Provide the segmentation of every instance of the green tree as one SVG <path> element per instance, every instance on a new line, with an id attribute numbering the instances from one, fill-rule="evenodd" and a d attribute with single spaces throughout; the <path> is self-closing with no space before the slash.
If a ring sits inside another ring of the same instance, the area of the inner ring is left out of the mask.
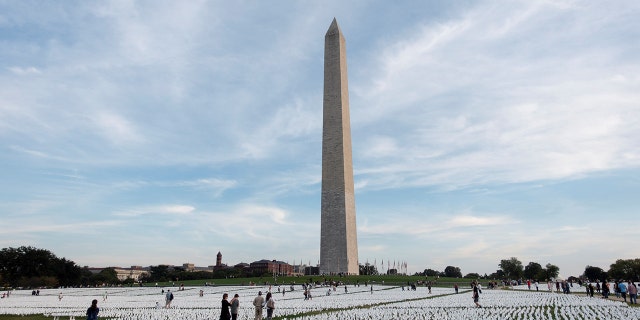
<path id="1" fill-rule="evenodd" d="M 493 273 L 489 275 L 488 274 L 488 278 L 495 279 L 502 279 L 506 278 L 504 271 L 500 270 L 495 270 L 497 271 Z M 486 276 L 485 278 L 487 278 Z"/>
<path id="2" fill-rule="evenodd" d="M 634 259 L 618 259 L 615 263 L 611 264 L 608 273 L 609 276 L 615 279 L 620 279 L 627 280 L 636 281 L 640 280 L 640 258 Z"/>
<path id="3" fill-rule="evenodd" d="M 171 275 L 169 271 L 169 266 L 167 265 L 159 265 L 157 266 L 151 266 L 149 270 L 150 275 L 147 281 L 155 281 L 157 282 L 168 281 L 171 279 Z"/>
<path id="4" fill-rule="evenodd" d="M 558 277 L 559 273 L 559 267 L 550 263 L 549 262 L 546 266 L 544 271 L 546 275 L 545 279 L 553 279 Z"/>
<path id="5" fill-rule="evenodd" d="M 93 279 L 93 283 L 98 284 L 119 284 L 120 282 L 117 276 L 117 273 L 114 268 L 106 268 L 101 270 L 98 274 L 94 275 Z"/>
<path id="6" fill-rule="evenodd" d="M 445 277 L 458 278 L 462 278 L 462 274 L 460 268 L 458 267 L 451 266 L 447 266 L 444 271 L 444 273 Z"/>
<path id="7" fill-rule="evenodd" d="M 539 263 L 533 262 L 528 262 L 530 263 L 526 266 L 525 266 L 523 274 L 526 279 L 540 280 L 542 280 L 537 278 L 541 275 L 544 277 L 543 268 Z"/>
<path id="8" fill-rule="evenodd" d="M 606 279 L 607 277 L 607 273 L 601 268 L 587 265 L 583 274 L 585 277 L 591 281 L 599 280 L 602 281 Z"/>
<path id="9" fill-rule="evenodd" d="M 0 274 L 3 280 L 3 285 L 16 286 L 26 286 L 30 287 L 39 286 L 55 286 L 59 285 L 68 286 L 76 285 L 80 284 L 82 270 L 72 261 L 57 257 L 49 251 L 44 249 L 39 249 L 32 247 L 23 246 L 16 248 L 3 248 L 0 252 Z"/>
<path id="10" fill-rule="evenodd" d="M 432 269 L 425 269 L 423 273 L 424 276 L 436 276 L 440 275 L 440 272 Z"/>
<path id="11" fill-rule="evenodd" d="M 378 275 L 378 271 L 374 264 L 372 265 L 368 263 L 363 264 L 365 265 L 360 264 L 359 267 L 359 274 L 362 275 Z"/>
<path id="12" fill-rule="evenodd" d="M 504 273 L 505 277 L 512 279 L 518 279 L 522 278 L 523 274 L 523 267 L 522 262 L 515 257 L 511 257 L 510 259 L 505 259 L 501 260 L 499 266 Z"/>
<path id="13" fill-rule="evenodd" d="M 482 277 L 477 273 L 468 273 L 468 274 L 464 276 L 464 278 L 471 279 L 478 279 Z"/>

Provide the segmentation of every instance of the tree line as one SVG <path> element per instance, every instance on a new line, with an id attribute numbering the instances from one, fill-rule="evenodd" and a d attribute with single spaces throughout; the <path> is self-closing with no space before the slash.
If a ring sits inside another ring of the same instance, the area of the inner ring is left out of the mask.
<path id="1" fill-rule="evenodd" d="M 540 263 L 534 262 L 529 262 L 526 266 L 516 257 L 512 257 L 507 259 L 502 259 L 498 265 L 501 268 L 491 274 L 482 276 L 477 273 L 469 273 L 463 276 L 460 268 L 452 266 L 447 266 L 442 272 L 431 269 L 426 269 L 420 274 L 424 276 L 434 276 L 464 278 L 477 279 L 497 279 L 510 280 L 527 279 L 539 281 L 544 281 L 557 278 L 560 270 L 558 266 L 548 263 L 543 267 Z M 601 268 L 587 265 L 583 274 L 569 278 L 576 278 L 581 277 L 586 280 L 592 281 L 615 280 L 623 280 L 640 281 L 640 258 L 634 259 L 619 259 L 610 265 L 608 272 Z"/>
<path id="2" fill-rule="evenodd" d="M 112 268 L 103 269 L 100 273 L 93 274 L 88 267 L 80 267 L 70 260 L 63 258 L 59 258 L 48 250 L 35 248 L 30 246 L 23 246 L 16 248 L 3 248 L 0 252 L 0 287 L 22 287 L 29 288 L 44 287 L 89 286 L 106 283 L 112 284 L 119 283 L 115 270 Z"/>

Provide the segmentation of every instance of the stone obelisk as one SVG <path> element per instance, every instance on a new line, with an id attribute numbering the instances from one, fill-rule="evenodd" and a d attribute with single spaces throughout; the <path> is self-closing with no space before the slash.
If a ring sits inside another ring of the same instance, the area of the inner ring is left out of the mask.
<path id="1" fill-rule="evenodd" d="M 324 71 L 323 126 L 322 155 L 321 233 L 320 274 L 359 274 L 353 171 L 349 108 L 349 100 L 347 80 L 347 69 L 345 39 L 335 18 L 334 18 L 325 36 Z"/>

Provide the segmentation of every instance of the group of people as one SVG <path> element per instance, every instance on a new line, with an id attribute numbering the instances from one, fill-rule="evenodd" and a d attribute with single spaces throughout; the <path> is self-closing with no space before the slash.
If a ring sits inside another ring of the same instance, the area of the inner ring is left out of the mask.
<path id="1" fill-rule="evenodd" d="M 626 283 L 623 281 L 616 281 L 613 283 L 614 293 L 616 297 L 624 299 L 625 302 L 627 302 L 627 294 L 629 297 L 629 302 L 632 304 L 637 304 L 637 297 L 638 291 L 637 287 L 634 282 L 629 281 Z M 603 298 L 608 298 L 610 293 L 609 282 L 603 281 L 601 289 Z M 599 283 L 596 284 L 599 285 Z"/>
<path id="2" fill-rule="evenodd" d="M 236 320 L 238 316 L 239 302 L 239 295 L 235 294 L 232 300 L 228 302 L 228 294 L 224 292 L 222 302 L 220 320 Z"/>
<path id="3" fill-rule="evenodd" d="M 262 297 L 262 291 L 259 291 L 257 296 L 253 299 L 254 313 L 254 320 L 262 320 L 263 316 L 263 310 L 266 306 L 267 312 L 267 319 L 270 320 L 272 319 L 275 307 L 275 303 L 271 291 L 267 292 L 266 297 Z M 232 300 L 228 302 L 228 294 L 224 292 L 221 304 L 221 309 L 220 320 L 236 320 L 238 316 L 239 304 L 239 295 L 235 294 Z"/>
<path id="4" fill-rule="evenodd" d="M 267 292 L 266 297 L 262 297 L 262 292 L 260 291 L 255 299 L 254 298 L 253 304 L 255 308 L 255 320 L 262 320 L 263 308 L 267 307 L 267 319 L 271 320 L 272 318 L 275 307 L 275 302 L 271 293 L 272 292 Z M 239 307 L 240 303 L 238 294 L 235 294 L 232 300 L 228 302 L 228 294 L 224 292 L 221 304 L 221 309 L 220 320 L 237 320 Z M 87 320 L 97 320 L 98 318 L 99 309 L 97 305 L 98 299 L 93 299 L 91 306 L 86 310 Z M 170 304 L 173 299 L 173 295 L 169 289 L 166 294 L 166 303 L 165 308 L 169 308 Z M 155 307 L 159 307 L 158 302 Z"/>
<path id="5" fill-rule="evenodd" d="M 632 304 L 637 304 L 637 298 L 638 290 L 636 284 L 633 282 L 627 280 L 626 285 L 624 281 L 615 281 L 612 285 L 616 297 L 621 298 L 627 303 L 627 294 L 629 297 L 629 302 Z M 602 295 L 602 298 L 608 299 L 611 292 L 610 284 L 606 280 L 601 283 L 596 281 L 595 285 L 592 283 L 585 285 L 586 294 L 591 297 L 594 297 L 594 293 L 596 292 Z"/>

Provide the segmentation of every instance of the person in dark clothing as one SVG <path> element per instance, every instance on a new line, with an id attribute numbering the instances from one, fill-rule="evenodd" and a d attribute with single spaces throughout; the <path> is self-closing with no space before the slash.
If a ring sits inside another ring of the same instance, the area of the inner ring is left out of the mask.
<path id="1" fill-rule="evenodd" d="M 98 318 L 99 309 L 97 306 L 98 301 L 97 299 L 93 299 L 92 302 L 91 306 L 87 309 L 86 316 L 87 314 L 87 320 L 97 320 Z"/>
<path id="2" fill-rule="evenodd" d="M 474 303 L 475 303 L 476 307 L 481 307 L 481 305 L 479 303 L 479 295 L 481 292 L 476 283 L 474 282 L 472 286 L 473 290 L 473 291 L 472 295 Z"/>
<path id="3" fill-rule="evenodd" d="M 228 298 L 228 294 L 224 292 L 221 307 L 221 311 L 220 320 L 231 320 L 230 308 L 231 304 L 230 303 L 227 299 Z"/>

